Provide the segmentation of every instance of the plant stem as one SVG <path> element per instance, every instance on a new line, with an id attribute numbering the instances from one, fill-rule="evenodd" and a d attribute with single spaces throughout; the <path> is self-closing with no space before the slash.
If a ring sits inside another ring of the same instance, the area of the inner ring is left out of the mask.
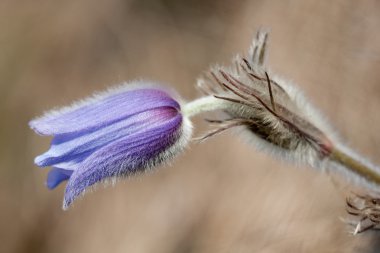
<path id="1" fill-rule="evenodd" d="M 218 99 L 213 96 L 206 96 L 208 97 L 203 97 L 190 102 L 185 105 L 182 111 L 185 116 L 189 117 L 189 118 L 198 114 L 217 110 L 222 110 L 231 107 L 231 103 L 228 103 L 230 102 L 219 99 Z"/>
<path id="2" fill-rule="evenodd" d="M 356 174 L 375 184 L 380 185 L 380 174 L 377 172 L 372 168 L 355 159 L 349 155 L 339 150 L 335 149 L 333 149 L 330 155 L 330 158 L 334 161 L 342 165 Z"/>

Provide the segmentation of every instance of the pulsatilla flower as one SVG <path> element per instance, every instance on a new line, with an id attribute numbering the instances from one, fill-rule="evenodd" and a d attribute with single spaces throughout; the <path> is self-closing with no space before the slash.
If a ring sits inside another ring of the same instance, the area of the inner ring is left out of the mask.
<path id="1" fill-rule="evenodd" d="M 197 99 L 184 104 L 169 92 L 158 87 L 147 86 L 143 83 L 138 83 L 134 86 L 124 86 L 100 94 L 69 107 L 48 113 L 41 117 L 30 122 L 30 127 L 40 134 L 53 136 L 50 150 L 35 159 L 35 163 L 41 167 L 52 166 L 47 178 L 47 186 L 52 189 L 63 181 L 68 180 L 64 200 L 65 209 L 89 187 L 97 183 L 131 175 L 151 168 L 169 160 L 185 148 L 189 141 L 191 134 L 190 117 L 206 112 L 221 110 L 225 116 L 208 121 L 216 127 L 202 138 L 202 140 L 232 128 L 240 128 L 243 136 L 259 148 L 277 156 L 301 165 L 307 164 L 316 169 L 342 175 L 357 186 L 361 186 L 369 192 L 380 190 L 380 169 L 347 147 L 336 135 L 330 126 L 295 85 L 276 76 L 265 66 L 266 50 L 268 33 L 259 31 L 247 55 L 235 57 L 230 67 L 215 66 L 198 80 L 197 86 L 205 95 Z M 380 227 L 379 208 L 379 197 L 368 194 L 356 201 L 347 200 L 348 212 L 360 218 L 355 229 L 356 233 L 363 231 L 367 228 Z"/>
<path id="2" fill-rule="evenodd" d="M 110 181 L 152 168 L 168 160 L 184 149 L 191 135 L 191 125 L 187 118 L 182 115 L 180 104 L 169 92 L 161 88 L 141 83 L 135 85 L 124 85 L 100 94 L 68 107 L 59 110 L 46 113 L 45 115 L 30 122 L 30 127 L 41 135 L 53 135 L 50 149 L 45 153 L 35 158 L 35 164 L 41 167 L 52 166 L 47 179 L 47 187 L 53 189 L 63 181 L 68 180 L 64 197 L 64 209 L 68 207 L 78 196 L 84 193 L 87 188 L 99 182 Z"/>

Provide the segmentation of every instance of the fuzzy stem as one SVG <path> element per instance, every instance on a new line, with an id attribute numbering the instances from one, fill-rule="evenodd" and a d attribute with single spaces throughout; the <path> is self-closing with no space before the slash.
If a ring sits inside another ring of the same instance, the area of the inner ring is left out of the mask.
<path id="1" fill-rule="evenodd" d="M 191 117 L 202 113 L 219 110 L 227 109 L 231 107 L 231 103 L 220 99 L 218 99 L 213 96 L 206 96 L 208 97 L 203 97 L 190 102 L 186 104 L 185 105 L 182 110 L 183 114 L 190 118 Z"/>
<path id="2" fill-rule="evenodd" d="M 334 161 L 342 165 L 356 174 L 375 184 L 380 185 L 380 174 L 361 162 L 347 154 L 337 149 L 333 149 L 330 155 L 330 158 Z"/>

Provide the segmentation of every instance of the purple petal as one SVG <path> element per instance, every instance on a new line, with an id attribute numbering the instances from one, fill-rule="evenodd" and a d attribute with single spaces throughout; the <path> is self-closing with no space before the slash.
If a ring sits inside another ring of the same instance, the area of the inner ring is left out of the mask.
<path id="1" fill-rule="evenodd" d="M 149 125 L 158 124 L 167 113 L 167 109 L 161 108 L 156 108 L 129 117 L 123 120 L 102 128 L 92 131 L 84 132 L 80 135 L 73 135 L 69 137 L 71 138 L 59 136 L 54 138 L 50 149 L 45 153 L 35 158 L 35 162 L 37 165 L 42 167 L 47 166 L 57 166 L 61 168 L 68 168 L 63 165 L 56 165 L 59 164 L 68 164 L 72 161 L 76 164 L 84 160 L 95 151 L 104 146 L 118 139 L 143 131 Z"/>
<path id="2" fill-rule="evenodd" d="M 53 189 L 57 186 L 62 182 L 69 179 L 73 171 L 69 170 L 66 170 L 58 168 L 53 168 L 49 171 L 47 179 L 46 184 L 49 189 Z"/>
<path id="3" fill-rule="evenodd" d="M 164 91 L 157 89 L 146 89 L 129 90 L 118 93 L 101 95 L 96 99 L 89 99 L 81 105 L 65 108 L 57 112 L 49 113 L 41 118 L 34 120 L 30 122 L 30 127 L 38 133 L 42 135 L 52 135 L 65 134 L 86 131 L 90 131 L 101 128 L 131 116 L 145 111 L 154 108 L 169 106 L 179 109 L 179 104 L 174 100 Z"/>
<path id="4" fill-rule="evenodd" d="M 145 170 L 151 166 L 160 163 L 160 155 L 164 154 L 179 139 L 182 128 L 182 117 L 178 112 L 172 108 L 164 108 L 167 112 L 167 116 L 161 118 L 161 121 L 155 124 L 147 125 L 144 129 L 126 137 L 118 140 L 107 145 L 91 154 L 72 175 L 69 180 L 65 193 L 64 208 L 66 208 L 88 187 L 98 182 L 103 181 L 109 178 L 129 175 L 141 170 Z M 169 156 L 175 154 L 167 154 Z"/>
<path id="5" fill-rule="evenodd" d="M 138 171 L 143 171 L 161 163 L 165 160 L 172 157 L 185 147 L 190 135 L 191 124 L 181 116 L 179 103 L 172 98 L 167 92 L 158 88 L 141 88 L 133 90 L 127 87 L 117 89 L 112 92 L 107 92 L 70 107 L 64 108 L 56 112 L 51 112 L 40 118 L 30 122 L 30 126 L 39 134 L 54 136 L 49 150 L 35 159 L 35 163 L 39 166 L 54 166 L 49 172 L 46 184 L 51 190 L 64 181 L 69 180 L 65 193 L 64 207 L 68 207 L 86 188 L 106 179 L 132 174 Z"/>

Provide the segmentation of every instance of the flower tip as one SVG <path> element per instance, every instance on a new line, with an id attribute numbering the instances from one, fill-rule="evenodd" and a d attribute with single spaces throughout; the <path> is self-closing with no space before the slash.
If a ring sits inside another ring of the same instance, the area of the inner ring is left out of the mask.
<path id="1" fill-rule="evenodd" d="M 67 198 L 65 196 L 62 204 L 62 209 L 65 211 L 67 211 L 70 207 L 72 203 L 72 200 L 65 199 Z"/>
<path id="2" fill-rule="evenodd" d="M 73 172 L 73 171 L 61 169 L 59 168 L 52 168 L 49 172 L 47 178 L 46 183 L 45 183 L 47 188 L 51 190 L 55 189 L 61 182 L 68 180 Z"/>
<path id="3" fill-rule="evenodd" d="M 57 185 L 51 183 L 47 181 L 45 183 L 46 188 L 48 188 L 50 190 L 54 190 L 55 189 Z"/>
<path id="4" fill-rule="evenodd" d="M 47 125 L 46 123 L 46 119 L 45 117 L 41 117 L 32 120 L 28 123 L 29 127 L 36 133 L 41 136 L 43 136 L 52 135 L 52 131 L 51 126 Z"/>
<path id="5" fill-rule="evenodd" d="M 37 120 L 34 119 L 30 121 L 29 120 L 28 124 L 31 129 L 35 132 L 40 135 L 42 135 L 41 131 L 39 130 Z"/>
<path id="6" fill-rule="evenodd" d="M 69 209 L 71 202 L 70 202 L 65 199 L 64 200 L 62 205 L 62 209 L 65 211 L 67 211 Z"/>
<path id="7" fill-rule="evenodd" d="M 39 167 L 44 167 L 42 156 L 41 154 L 40 156 L 36 156 L 34 159 L 35 166 L 36 165 Z"/>

